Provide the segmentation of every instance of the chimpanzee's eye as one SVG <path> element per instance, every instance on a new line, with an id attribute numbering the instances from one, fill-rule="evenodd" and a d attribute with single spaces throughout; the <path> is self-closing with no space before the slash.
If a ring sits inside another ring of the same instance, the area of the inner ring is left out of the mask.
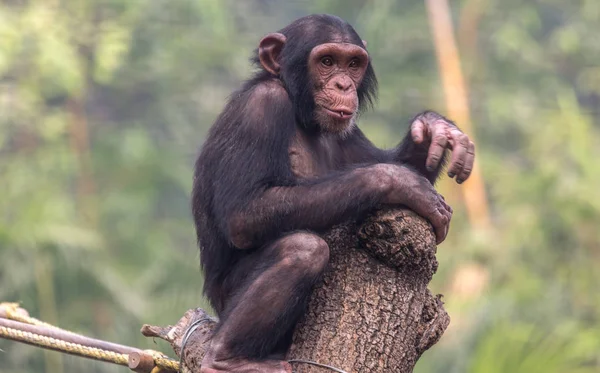
<path id="1" fill-rule="evenodd" d="M 325 66 L 329 67 L 333 66 L 333 59 L 331 57 L 327 56 L 321 59 L 321 63 Z"/>

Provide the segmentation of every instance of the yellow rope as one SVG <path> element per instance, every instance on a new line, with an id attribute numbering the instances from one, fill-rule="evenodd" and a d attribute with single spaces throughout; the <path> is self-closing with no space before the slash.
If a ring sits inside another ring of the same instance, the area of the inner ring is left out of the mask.
<path id="1" fill-rule="evenodd" d="M 51 349 L 98 360 L 125 366 L 128 366 L 128 355 L 113 352 L 85 346 L 52 338 L 1 326 L 0 327 L 0 336 L 12 340 L 30 344 L 40 347 Z"/>
<path id="2" fill-rule="evenodd" d="M 179 362 L 169 358 L 166 356 L 158 352 L 150 350 L 144 351 L 152 354 L 156 366 L 161 369 L 164 369 L 176 372 L 180 372 L 180 367 Z"/>
<path id="3" fill-rule="evenodd" d="M 2 302 L 0 305 L 6 312 L 6 318 L 9 319 L 33 325 L 42 326 L 55 329 L 60 329 L 60 328 L 37 319 L 27 315 L 23 315 L 19 310 L 20 308 L 18 303 L 14 303 Z M 67 333 L 69 331 L 63 330 Z"/>
<path id="4" fill-rule="evenodd" d="M 71 354 L 125 366 L 128 366 L 128 354 L 118 353 L 106 350 L 82 345 L 11 328 L 0 326 L 0 337 L 37 346 Z M 20 308 L 18 303 L 12 303 L 2 302 L 0 305 L 5 311 L 7 319 L 32 325 L 47 327 L 67 333 L 77 335 L 76 334 L 47 323 L 19 312 Z M 156 367 L 159 371 L 164 370 L 179 372 L 179 362 L 157 351 L 151 350 L 144 350 L 144 352 L 149 354 L 153 357 Z"/>

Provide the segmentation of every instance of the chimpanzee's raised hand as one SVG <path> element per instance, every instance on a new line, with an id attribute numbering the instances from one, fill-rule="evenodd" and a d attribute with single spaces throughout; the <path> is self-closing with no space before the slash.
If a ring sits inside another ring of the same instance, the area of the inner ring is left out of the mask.
<path id="1" fill-rule="evenodd" d="M 445 238 L 448 232 L 453 210 L 445 201 L 443 196 L 438 193 L 430 182 L 426 178 L 410 168 L 398 165 L 388 164 L 380 164 L 372 167 L 379 173 L 375 180 L 386 180 L 386 187 L 387 192 L 382 202 L 389 204 L 400 204 L 404 205 L 431 223 L 434 229 L 437 243 L 441 243 Z M 389 177 L 383 179 L 384 174 Z"/>
<path id="2" fill-rule="evenodd" d="M 447 149 L 452 149 L 452 155 L 448 171 L 448 176 L 452 178 L 456 175 L 456 182 L 460 184 L 466 180 L 470 175 L 473 168 L 475 149 L 474 143 L 453 123 L 437 113 L 430 111 L 426 111 L 416 117 L 411 125 L 411 135 L 415 144 L 429 146 L 426 166 L 428 171 L 434 170 L 438 165 L 442 158 L 443 153 Z"/>

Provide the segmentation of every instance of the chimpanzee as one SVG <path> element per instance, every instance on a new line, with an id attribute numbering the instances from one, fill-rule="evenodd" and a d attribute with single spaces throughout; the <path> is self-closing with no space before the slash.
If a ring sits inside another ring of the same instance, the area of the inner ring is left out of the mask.
<path id="1" fill-rule="evenodd" d="M 225 108 L 212 127 L 195 165 L 192 205 L 205 277 L 204 291 L 220 319 L 200 372 L 255 372 L 276 373 L 291 372 L 290 365 L 282 360 L 290 344 L 294 326 L 303 312 L 312 288 L 326 267 L 329 259 L 329 247 L 320 235 L 325 230 L 348 219 L 357 219 L 379 204 L 405 205 L 432 223 L 438 243 L 444 240 L 453 211 L 432 186 L 444 168 L 448 148 L 452 151 L 448 174 L 460 184 L 470 176 L 474 159 L 474 144 L 452 122 L 429 110 L 413 118 L 410 130 L 399 146 L 391 150 L 377 149 L 356 126 L 359 115 L 372 104 L 376 96 L 377 82 L 365 43 L 347 22 L 332 15 L 311 15 L 297 20 L 276 33 L 269 34 L 260 41 L 254 61 L 260 70 L 231 96 Z"/>

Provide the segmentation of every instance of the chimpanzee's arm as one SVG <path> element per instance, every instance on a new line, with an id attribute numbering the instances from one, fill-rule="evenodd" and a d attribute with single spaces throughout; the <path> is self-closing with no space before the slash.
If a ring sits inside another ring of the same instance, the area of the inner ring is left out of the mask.
<path id="1" fill-rule="evenodd" d="M 441 155 L 441 157 L 437 158 L 437 165 L 432 168 L 434 169 L 427 168 L 428 149 L 431 142 L 429 141 L 417 145 L 414 141 L 410 131 L 409 131 L 401 143 L 394 149 L 388 151 L 392 158 L 393 162 L 408 165 L 425 177 L 433 184 L 437 181 L 447 163 L 447 158 L 448 152 L 444 149 Z"/>
<path id="2" fill-rule="evenodd" d="M 379 149 L 367 139 L 360 129 L 355 128 L 350 136 L 344 139 L 340 143 L 341 151 L 344 157 L 343 163 L 351 165 L 362 164 L 387 163 L 392 163 L 406 165 L 416 171 L 434 184 L 440 175 L 446 162 L 447 151 L 443 151 L 443 156 L 438 164 L 433 171 L 428 171 L 426 167 L 426 163 L 428 156 L 428 149 L 430 142 L 419 144 L 414 143 L 410 130 L 403 140 L 396 148 L 387 150 Z"/>
<path id="3" fill-rule="evenodd" d="M 232 243 L 239 248 L 250 248 L 259 246 L 283 233 L 298 230 L 323 230 L 348 219 L 356 219 L 380 204 L 405 205 L 432 223 L 438 243 L 443 241 L 447 233 L 452 210 L 426 179 L 408 168 L 396 165 L 381 163 L 335 174 L 306 184 L 290 186 L 272 187 L 251 200 L 245 208 L 230 216 L 228 230 Z"/>
<path id="4" fill-rule="evenodd" d="M 402 142 L 395 148 L 391 150 L 383 150 L 376 148 L 357 127 L 350 136 L 344 140 L 340 145 L 344 150 L 345 161 L 349 164 L 369 162 L 388 162 L 407 165 L 425 177 L 433 184 L 438 179 L 448 160 L 448 150 L 452 148 L 452 156 L 449 163 L 448 174 L 451 178 L 456 176 L 456 182 L 461 183 L 468 178 L 473 168 L 474 156 L 474 145 L 465 134 L 461 132 L 455 124 L 435 112 L 427 111 L 418 115 L 412 120 L 410 129 Z"/>
<path id="5" fill-rule="evenodd" d="M 402 179 L 400 167 L 389 164 L 379 164 L 336 173 L 327 177 L 303 184 L 288 186 L 280 186 L 269 188 L 255 198 L 243 209 L 231 217 L 229 227 L 232 242 L 239 248 L 250 248 L 269 240 L 282 233 L 297 230 L 310 230 L 319 231 L 330 227 L 347 219 L 357 218 L 379 204 L 388 202 L 388 196 L 392 183 L 392 173 L 398 173 L 397 179 Z M 407 173 L 413 171 L 405 169 Z"/>

